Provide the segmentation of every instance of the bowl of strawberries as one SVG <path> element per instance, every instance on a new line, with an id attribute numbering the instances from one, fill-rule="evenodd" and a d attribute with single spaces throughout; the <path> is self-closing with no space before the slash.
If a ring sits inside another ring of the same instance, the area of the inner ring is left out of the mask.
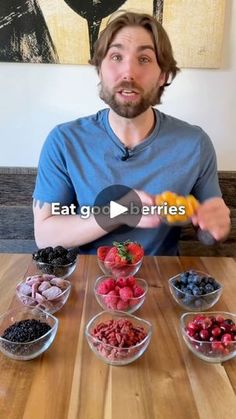
<path id="1" fill-rule="evenodd" d="M 129 313 L 133 313 L 141 307 L 145 300 L 148 288 L 147 282 L 143 279 L 139 278 L 136 278 L 133 276 L 113 278 L 109 276 L 104 275 L 97 278 L 94 285 L 94 293 L 97 301 L 104 310 L 109 311 L 121 311 Z"/>
<path id="2" fill-rule="evenodd" d="M 115 278 L 121 277 L 125 278 L 136 274 L 140 268 L 142 264 L 144 253 L 144 249 L 139 243 L 128 240 L 124 242 L 113 242 L 113 246 L 100 246 L 97 250 L 98 265 L 101 269 L 105 275 L 109 275 Z"/>

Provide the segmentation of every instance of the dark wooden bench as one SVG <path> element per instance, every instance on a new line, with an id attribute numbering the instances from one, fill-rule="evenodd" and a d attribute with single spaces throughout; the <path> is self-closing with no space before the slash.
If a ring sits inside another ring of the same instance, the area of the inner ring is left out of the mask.
<path id="1" fill-rule="evenodd" d="M 0 252 L 21 253 L 27 253 L 32 252 L 37 248 L 34 239 L 33 226 L 32 197 L 37 169 L 33 168 L 0 167 Z M 236 172 L 224 171 L 219 171 L 219 178 L 224 200 L 231 210 L 232 226 L 231 233 L 226 242 L 210 246 L 204 246 L 197 240 L 195 232 L 191 225 L 183 228 L 179 245 L 181 255 L 194 256 L 232 256 L 236 257 Z"/>

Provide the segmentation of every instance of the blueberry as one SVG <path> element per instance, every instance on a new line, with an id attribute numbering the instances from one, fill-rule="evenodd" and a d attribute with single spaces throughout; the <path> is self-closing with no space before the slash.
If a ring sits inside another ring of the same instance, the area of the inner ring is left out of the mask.
<path id="1" fill-rule="evenodd" d="M 196 296 L 201 295 L 201 292 L 198 287 L 195 286 L 192 291 L 194 296 Z"/>
<path id="2" fill-rule="evenodd" d="M 198 285 L 201 283 L 201 277 L 199 277 L 196 273 L 193 277 L 192 275 L 192 283 Z"/>
<path id="3" fill-rule="evenodd" d="M 210 284 L 206 284 L 208 285 L 205 285 L 205 291 L 206 295 L 208 293 L 210 293 L 214 291 L 214 287 Z"/>
<path id="4" fill-rule="evenodd" d="M 182 273 L 181 275 L 180 273 L 180 278 L 179 278 L 181 283 L 186 285 L 188 282 L 188 275 L 187 277 L 186 273 Z"/>
<path id="5" fill-rule="evenodd" d="M 203 299 L 199 298 L 195 300 L 194 304 L 196 308 L 201 308 L 202 306 L 202 300 Z"/>
<path id="6" fill-rule="evenodd" d="M 193 301 L 194 297 L 191 295 L 187 295 L 182 299 L 182 303 L 188 305 L 190 305 Z"/>
<path id="7" fill-rule="evenodd" d="M 224 323 L 230 325 L 234 325 L 234 321 L 231 319 L 226 319 L 225 318 Z"/>
<path id="8" fill-rule="evenodd" d="M 196 275 L 197 274 L 195 270 L 193 269 L 192 269 L 188 271 L 188 274 L 191 275 Z"/>
<path id="9" fill-rule="evenodd" d="M 180 297 L 181 299 L 183 295 L 182 292 L 178 291 L 175 291 L 175 293 L 176 297 L 180 299 Z"/>

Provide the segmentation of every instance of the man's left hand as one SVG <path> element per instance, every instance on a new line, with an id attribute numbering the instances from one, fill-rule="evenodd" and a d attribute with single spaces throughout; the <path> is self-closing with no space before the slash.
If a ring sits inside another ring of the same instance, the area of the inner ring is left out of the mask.
<path id="1" fill-rule="evenodd" d="M 214 238 L 218 241 L 226 239 L 230 231 L 230 224 L 231 226 L 230 217 L 230 210 L 226 205 L 223 199 L 219 197 L 215 197 L 207 200 L 202 203 L 197 210 L 196 214 L 192 218 L 192 222 L 194 226 L 199 226 L 201 230 L 206 230 L 210 232 Z"/>

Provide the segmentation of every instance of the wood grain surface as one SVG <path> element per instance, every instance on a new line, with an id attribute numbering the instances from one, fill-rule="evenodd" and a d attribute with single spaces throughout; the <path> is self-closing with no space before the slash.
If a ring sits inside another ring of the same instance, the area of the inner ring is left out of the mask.
<path id="1" fill-rule="evenodd" d="M 184 257 L 146 257 L 138 276 L 147 280 L 149 288 L 145 303 L 135 314 L 150 321 L 153 326 L 153 334 L 151 342 L 147 350 L 141 358 L 130 365 L 119 367 L 110 366 L 97 359 L 89 347 L 84 336 L 84 328 L 89 319 L 101 310 L 93 294 L 93 287 L 96 277 L 101 274 L 94 256 L 81 256 L 76 270 L 71 277 L 72 292 L 65 306 L 55 314 L 59 320 L 58 332 L 52 345 L 42 356 L 30 361 L 14 361 L 0 354 L 0 419 L 160 419 L 236 419 L 236 359 L 220 364 L 209 364 L 195 357 L 186 347 L 179 332 L 179 319 L 183 311 L 173 300 L 168 288 L 168 278 L 186 269 L 193 268 L 205 271 L 216 277 L 224 286 L 223 294 L 219 302 L 215 305 L 214 310 L 224 310 L 236 313 L 236 260 L 232 258 Z M 15 296 L 15 287 L 24 274 L 30 261 L 30 255 L 0 254 L 0 313 L 19 303 Z"/>

